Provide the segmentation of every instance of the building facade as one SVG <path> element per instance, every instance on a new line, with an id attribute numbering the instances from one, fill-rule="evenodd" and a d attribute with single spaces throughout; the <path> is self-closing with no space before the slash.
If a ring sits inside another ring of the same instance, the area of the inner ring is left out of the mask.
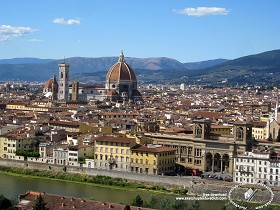
<path id="1" fill-rule="evenodd" d="M 130 171 L 130 149 L 134 146 L 136 145 L 136 140 L 133 138 L 121 137 L 107 136 L 103 136 L 101 137 L 97 137 L 95 140 L 95 164 L 94 168 L 123 171 Z"/>
<path id="2" fill-rule="evenodd" d="M 175 149 L 174 149 L 160 145 L 156 145 L 148 144 L 147 146 L 143 145 L 136 145 L 135 147 L 131 148 L 131 172 L 147 174 L 154 174 L 154 175 L 171 173 L 174 172 L 175 168 Z"/>

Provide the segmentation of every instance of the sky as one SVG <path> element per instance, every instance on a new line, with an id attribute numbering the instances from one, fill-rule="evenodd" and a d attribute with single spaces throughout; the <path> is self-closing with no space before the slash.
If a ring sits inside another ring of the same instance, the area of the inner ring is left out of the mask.
<path id="1" fill-rule="evenodd" d="M 123 49 L 125 57 L 137 57 L 141 58 L 154 57 L 166 57 L 173 58 L 181 62 L 193 62 L 221 58 L 232 59 L 271 50 L 280 49 L 280 0 L 118 0 L 40 0 L 0 0 L 0 59 L 28 57 L 59 59 L 66 57 L 97 57 L 118 56 Z"/>

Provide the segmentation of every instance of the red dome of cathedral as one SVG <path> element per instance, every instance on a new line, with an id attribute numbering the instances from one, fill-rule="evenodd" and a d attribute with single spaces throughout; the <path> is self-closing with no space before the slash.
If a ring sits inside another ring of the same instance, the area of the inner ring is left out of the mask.
<path id="1" fill-rule="evenodd" d="M 121 52 L 118 62 L 112 66 L 107 74 L 106 79 L 106 81 L 123 81 L 121 80 L 130 81 L 136 81 L 136 77 L 134 72 L 132 68 L 125 62 L 123 52 Z"/>
<path id="2" fill-rule="evenodd" d="M 53 84 L 53 79 L 49 79 L 46 83 L 45 82 L 44 89 L 51 89 Z"/>

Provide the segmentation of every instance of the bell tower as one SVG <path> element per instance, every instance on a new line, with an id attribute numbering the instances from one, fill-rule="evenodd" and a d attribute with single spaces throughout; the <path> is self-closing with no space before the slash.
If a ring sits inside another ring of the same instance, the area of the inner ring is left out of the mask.
<path id="1" fill-rule="evenodd" d="M 70 65 L 66 63 L 65 64 L 65 60 L 64 63 L 59 64 L 59 78 L 58 87 L 59 85 L 58 92 L 58 100 L 63 100 L 67 101 L 69 98 L 69 69 Z"/>
<path id="2" fill-rule="evenodd" d="M 203 139 L 208 139 L 210 138 L 211 126 L 211 121 L 207 119 L 203 119 L 199 120 L 193 120 L 194 125 L 193 130 L 193 136 L 194 138 Z"/>

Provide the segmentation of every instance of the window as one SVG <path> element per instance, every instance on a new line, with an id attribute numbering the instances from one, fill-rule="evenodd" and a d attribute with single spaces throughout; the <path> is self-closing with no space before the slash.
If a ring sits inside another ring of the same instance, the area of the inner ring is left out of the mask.
<path id="1" fill-rule="evenodd" d="M 201 160 L 199 159 L 195 159 L 194 164 L 197 165 L 201 165 Z"/>
<path id="2" fill-rule="evenodd" d="M 196 156 L 200 157 L 202 152 L 202 150 L 200 149 L 195 149 L 195 156 Z"/>

